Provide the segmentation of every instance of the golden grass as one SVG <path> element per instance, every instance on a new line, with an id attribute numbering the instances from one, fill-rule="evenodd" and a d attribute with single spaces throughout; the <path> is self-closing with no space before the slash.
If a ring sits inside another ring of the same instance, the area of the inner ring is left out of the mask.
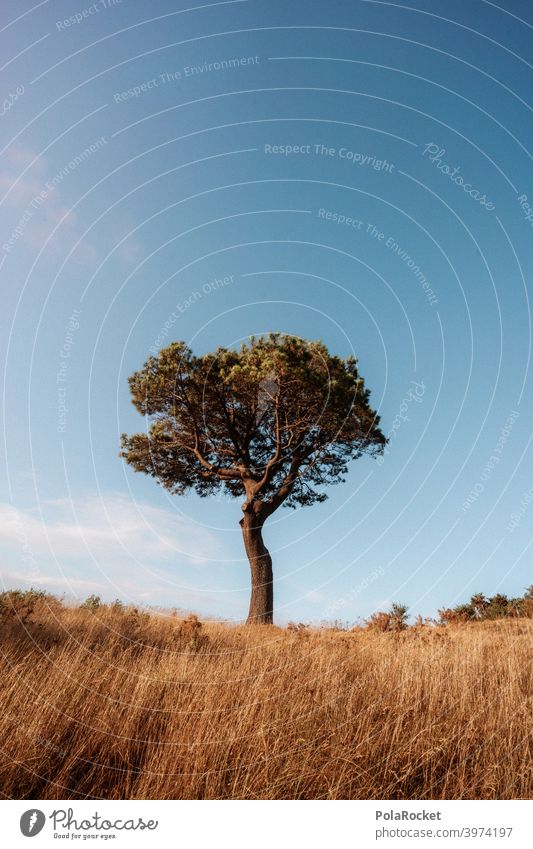
<path id="1" fill-rule="evenodd" d="M 532 798 L 532 620 L 517 620 L 379 634 L 362 631 L 307 630 L 299 633 L 273 627 L 237 627 L 181 621 L 105 607 L 93 613 L 40 600 L 22 623 L 20 613 L 2 616 L 0 723 L 0 790 L 6 798 L 205 799 L 475 799 Z"/>

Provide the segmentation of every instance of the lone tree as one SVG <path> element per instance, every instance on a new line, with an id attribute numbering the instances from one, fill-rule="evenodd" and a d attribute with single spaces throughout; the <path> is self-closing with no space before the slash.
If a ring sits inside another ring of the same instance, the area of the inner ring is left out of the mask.
<path id="1" fill-rule="evenodd" d="M 142 369 L 128 379 L 136 410 L 148 418 L 147 432 L 130 435 L 122 434 L 121 455 L 136 470 L 151 475 L 172 493 L 181 494 L 192 488 L 202 497 L 224 488 L 231 496 L 243 498 L 240 523 L 251 570 L 252 591 L 247 623 L 273 623 L 273 578 L 271 557 L 261 538 L 264 521 L 283 504 L 295 508 L 326 500 L 325 485 L 342 482 L 350 461 L 365 454 L 381 454 L 386 441 L 379 427 L 379 418 L 369 405 L 369 393 L 359 375 L 355 358 L 333 357 L 321 341 L 308 342 L 291 336 L 272 334 L 267 337 L 252 338 L 238 350 L 219 349 L 203 356 L 194 356 L 184 342 L 174 342 L 147 360 Z"/>

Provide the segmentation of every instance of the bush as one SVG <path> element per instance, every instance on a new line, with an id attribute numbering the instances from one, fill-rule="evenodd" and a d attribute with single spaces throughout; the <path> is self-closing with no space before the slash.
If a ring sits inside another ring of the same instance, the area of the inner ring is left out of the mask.
<path id="1" fill-rule="evenodd" d="M 95 594 L 91 594 L 93 595 L 88 596 L 86 600 L 80 605 L 80 609 L 87 610 L 93 613 L 97 611 L 102 605 L 101 597 Z"/>
<path id="2" fill-rule="evenodd" d="M 388 612 L 380 611 L 373 613 L 366 622 L 367 627 L 371 630 L 382 632 L 399 632 L 407 629 L 408 625 L 407 621 L 408 617 L 408 606 L 394 602 Z"/>
<path id="3" fill-rule="evenodd" d="M 526 590 L 524 597 L 510 598 L 503 594 L 497 594 L 487 599 L 483 593 L 477 593 L 472 596 L 469 603 L 459 605 L 453 608 L 445 608 L 439 611 L 439 624 L 458 624 L 470 621 L 488 621 L 511 617 L 533 617 L 533 585 Z"/>
<path id="4" fill-rule="evenodd" d="M 189 648 L 194 651 L 198 650 L 208 639 L 202 633 L 202 624 L 197 615 L 190 613 L 186 619 L 182 620 L 178 629 L 178 636 L 186 639 Z"/>
<path id="5" fill-rule="evenodd" d="M 4 618 L 8 616 L 12 616 L 24 622 L 32 615 L 36 607 L 45 602 L 48 606 L 52 605 L 56 606 L 60 603 L 54 596 L 43 590 L 38 590 L 31 587 L 28 591 L 16 590 L 11 590 L 0 593 L 0 617 Z"/>

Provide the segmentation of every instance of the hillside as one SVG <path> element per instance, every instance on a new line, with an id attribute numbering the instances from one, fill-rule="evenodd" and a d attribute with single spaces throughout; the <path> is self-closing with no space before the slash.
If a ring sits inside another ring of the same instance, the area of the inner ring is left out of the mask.
<path id="1" fill-rule="evenodd" d="M 0 789 L 5 798 L 268 798 L 467 799 L 530 798 L 533 792 L 532 759 L 532 619 L 520 619 L 433 627 L 421 626 L 397 633 L 255 626 L 241 627 L 150 615 L 116 605 L 91 610 L 66 607 L 52 597 L 29 599 L 21 595 L 16 610 L 4 606 L 1 613 L 2 636 L 0 732 L 3 743 L 0 765 Z"/>

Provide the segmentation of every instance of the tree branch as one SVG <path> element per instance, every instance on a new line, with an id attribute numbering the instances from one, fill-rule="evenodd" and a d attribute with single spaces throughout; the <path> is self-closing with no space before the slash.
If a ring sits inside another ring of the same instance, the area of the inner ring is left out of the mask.
<path id="1" fill-rule="evenodd" d="M 257 484 L 256 493 L 259 493 L 271 480 L 273 476 L 275 467 L 280 461 L 282 457 L 282 445 L 279 410 L 279 395 L 277 395 L 275 399 L 275 452 L 266 464 L 263 476 Z"/>

